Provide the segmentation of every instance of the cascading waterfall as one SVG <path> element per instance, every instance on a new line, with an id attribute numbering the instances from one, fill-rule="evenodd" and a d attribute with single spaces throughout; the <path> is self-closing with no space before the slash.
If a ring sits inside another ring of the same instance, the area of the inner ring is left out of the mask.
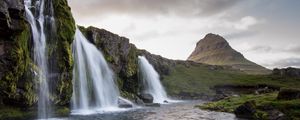
<path id="1" fill-rule="evenodd" d="M 34 61 L 37 66 L 38 66 L 39 70 L 38 72 L 37 70 L 37 75 L 39 81 L 38 86 L 39 86 L 38 97 L 39 97 L 38 102 L 38 118 L 42 119 L 50 117 L 52 112 L 50 100 L 50 95 L 48 82 L 49 82 L 47 78 L 48 73 L 47 60 L 47 54 L 46 45 L 47 47 L 45 31 L 44 29 L 45 21 L 48 21 L 46 17 L 50 18 L 51 19 L 54 17 L 50 16 L 46 16 L 45 18 L 45 11 L 44 13 L 45 7 L 45 1 L 43 0 L 36 1 L 36 5 L 32 5 L 32 1 L 30 0 L 24 0 L 25 6 L 26 19 L 31 24 L 32 37 L 34 45 Z M 30 8 L 35 8 L 35 16 L 33 13 Z M 52 1 L 47 1 L 50 2 Z"/>
<path id="2" fill-rule="evenodd" d="M 154 68 L 148 61 L 144 56 L 139 56 L 138 59 L 138 61 L 141 79 L 143 84 L 143 92 L 152 95 L 154 99 L 153 100 L 154 103 L 164 103 L 165 101 L 169 101 L 168 96 L 167 98 L 167 93 L 166 93 L 164 88 L 161 83 L 159 78 L 159 74 L 156 72 Z"/>
<path id="3" fill-rule="evenodd" d="M 110 69 L 103 56 L 101 52 L 92 44 L 86 39 L 79 29 L 76 29 L 75 38 L 73 42 L 73 55 L 75 64 L 73 71 L 73 102 L 72 104 L 73 114 L 89 114 L 89 112 L 98 111 L 103 111 L 113 109 L 118 107 L 118 102 L 119 92 L 117 87 L 114 81 L 113 74 L 112 70 Z"/>

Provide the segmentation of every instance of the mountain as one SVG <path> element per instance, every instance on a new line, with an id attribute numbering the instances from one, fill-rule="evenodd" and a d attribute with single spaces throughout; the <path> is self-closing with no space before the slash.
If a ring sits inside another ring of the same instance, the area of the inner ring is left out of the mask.
<path id="1" fill-rule="evenodd" d="M 250 74 L 267 74 L 271 72 L 267 69 L 251 61 L 246 59 L 241 53 L 233 49 L 229 44 L 224 38 L 220 36 L 215 34 L 209 33 L 202 39 L 198 42 L 196 48 L 188 58 L 188 60 L 200 63 L 203 63 L 213 65 L 222 65 L 231 66 L 232 68 L 240 70 Z"/>

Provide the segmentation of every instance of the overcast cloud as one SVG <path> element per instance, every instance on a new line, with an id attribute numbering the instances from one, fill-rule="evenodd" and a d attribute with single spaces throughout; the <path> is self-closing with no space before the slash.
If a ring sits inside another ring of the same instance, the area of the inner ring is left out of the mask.
<path id="1" fill-rule="evenodd" d="M 208 33 L 215 33 L 225 37 L 233 48 L 243 53 L 245 57 L 252 61 L 270 68 L 278 67 L 299 66 L 300 54 L 300 23 L 299 25 L 300 17 L 300 0 L 69 0 L 70 5 L 77 24 L 87 26 L 93 26 L 106 29 L 112 32 L 126 37 L 139 48 L 147 50 L 155 54 L 158 54 L 168 58 L 185 60 L 191 53 L 195 47 L 196 43 Z"/>

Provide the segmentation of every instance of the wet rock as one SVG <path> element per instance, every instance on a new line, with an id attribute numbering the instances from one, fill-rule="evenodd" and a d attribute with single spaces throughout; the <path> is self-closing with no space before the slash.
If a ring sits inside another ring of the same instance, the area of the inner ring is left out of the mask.
<path id="1" fill-rule="evenodd" d="M 144 105 L 146 103 L 142 102 L 144 101 L 139 98 L 136 98 L 135 101 L 136 104 L 140 105 Z"/>
<path id="2" fill-rule="evenodd" d="M 134 106 L 132 104 L 125 101 L 121 99 L 118 99 L 118 104 L 119 108 L 131 108 Z"/>
<path id="3" fill-rule="evenodd" d="M 121 108 L 131 108 L 134 107 L 130 104 L 119 104 L 118 107 Z"/>
<path id="4" fill-rule="evenodd" d="M 268 115 L 268 120 L 284 120 L 285 118 L 284 112 L 283 114 L 281 111 L 274 109 L 273 110 L 267 111 Z"/>
<path id="5" fill-rule="evenodd" d="M 150 94 L 140 94 L 139 97 L 144 103 L 153 103 L 153 99 L 154 99 L 152 95 Z"/>
<path id="6" fill-rule="evenodd" d="M 160 104 L 158 103 L 146 103 L 145 106 L 150 107 L 160 107 Z"/>
<path id="7" fill-rule="evenodd" d="M 255 110 L 256 106 L 255 101 L 249 101 L 245 103 L 237 108 L 236 108 L 234 112 L 237 117 L 240 118 L 250 119 L 254 119 L 255 114 L 256 112 L 256 108 Z"/>
<path id="8" fill-rule="evenodd" d="M 163 103 L 170 103 L 166 100 L 164 100 Z"/>
<path id="9" fill-rule="evenodd" d="M 281 89 L 279 93 L 278 94 L 277 99 L 280 100 L 287 100 L 300 99 L 300 90 L 298 89 Z"/>

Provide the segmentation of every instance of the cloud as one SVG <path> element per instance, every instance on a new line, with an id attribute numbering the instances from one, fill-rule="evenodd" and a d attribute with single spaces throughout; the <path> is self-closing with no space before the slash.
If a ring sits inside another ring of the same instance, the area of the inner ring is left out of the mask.
<path id="1" fill-rule="evenodd" d="M 266 45 L 256 45 L 258 46 L 253 46 L 247 49 L 247 51 L 250 51 L 258 53 L 270 53 L 268 52 L 277 53 L 290 53 L 297 54 L 300 58 L 300 46 L 284 47 L 279 48 L 277 47 L 273 47 Z"/>
<path id="2" fill-rule="evenodd" d="M 250 26 L 252 26 L 260 22 L 255 18 L 251 16 L 246 16 L 242 18 L 241 19 L 241 20 L 234 25 L 234 29 L 235 28 L 239 30 L 248 30 Z"/>
<path id="3" fill-rule="evenodd" d="M 267 46 L 255 46 L 247 50 L 252 51 L 259 53 L 263 53 L 261 52 L 267 53 L 265 52 L 270 52 L 275 49 L 271 48 L 273 47 Z"/>
<path id="4" fill-rule="evenodd" d="M 280 68 L 287 67 L 295 67 L 300 68 L 300 58 L 286 58 L 288 59 L 284 59 L 278 60 L 274 62 L 267 64 L 265 64 L 265 66 L 272 67 L 276 67 Z"/>
<path id="5" fill-rule="evenodd" d="M 224 35 L 225 38 L 229 40 L 237 39 L 244 38 L 248 38 L 259 34 L 259 32 L 257 31 L 238 31 L 240 32 L 235 32 L 228 34 Z"/>
<path id="6" fill-rule="evenodd" d="M 297 46 L 289 47 L 285 49 L 284 50 L 284 51 L 293 53 L 298 54 L 300 54 L 300 45 Z"/>
<path id="7" fill-rule="evenodd" d="M 231 7 L 241 0 L 187 0 L 189 1 L 183 0 L 83 0 L 68 0 L 74 11 L 81 16 L 93 15 L 97 15 L 113 13 L 134 14 L 144 15 L 155 14 L 172 14 L 182 16 L 191 16 L 210 15 L 218 13 L 226 9 Z"/>

